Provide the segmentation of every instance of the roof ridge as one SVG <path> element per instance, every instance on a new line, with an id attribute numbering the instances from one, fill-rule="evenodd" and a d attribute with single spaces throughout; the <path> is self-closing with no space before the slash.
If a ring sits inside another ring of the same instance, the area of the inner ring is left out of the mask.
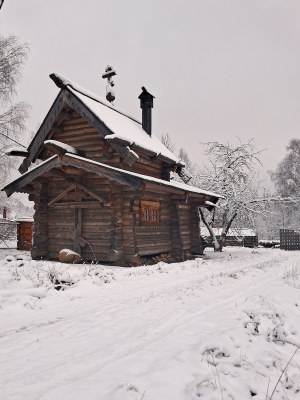
<path id="1" fill-rule="evenodd" d="M 115 111 L 141 125 L 143 123 L 139 121 L 133 117 L 129 115 L 122 110 L 118 108 L 112 106 L 106 103 L 101 97 L 90 91 L 81 86 L 65 77 L 61 75 L 56 73 L 53 73 L 49 75 L 49 76 L 59 88 L 67 88 L 68 86 L 79 93 Z"/>

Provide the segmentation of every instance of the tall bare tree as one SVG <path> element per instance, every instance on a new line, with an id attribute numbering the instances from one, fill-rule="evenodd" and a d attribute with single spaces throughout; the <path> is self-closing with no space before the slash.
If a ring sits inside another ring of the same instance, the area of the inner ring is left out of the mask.
<path id="1" fill-rule="evenodd" d="M 14 159 L 5 155 L 5 151 L 10 147 L 19 139 L 20 135 L 26 131 L 25 122 L 28 116 L 29 104 L 22 102 L 12 102 L 16 96 L 16 88 L 21 76 L 22 69 L 29 53 L 29 47 L 27 43 L 22 43 L 20 39 L 14 35 L 5 36 L 0 33 L 0 184 L 2 185 L 15 163 Z"/>
<path id="2" fill-rule="evenodd" d="M 275 185 L 277 192 L 282 196 L 299 196 L 300 192 L 300 139 L 292 139 L 287 147 L 287 153 L 282 161 L 278 165 L 275 171 L 270 172 L 271 179 Z"/>
<path id="3" fill-rule="evenodd" d="M 222 251 L 225 241 L 226 236 L 230 228 L 234 226 L 236 230 L 247 228 L 254 228 L 256 216 L 265 217 L 268 212 L 266 208 L 268 201 L 263 192 L 262 187 L 255 170 L 255 163 L 260 162 L 258 157 L 260 152 L 255 150 L 252 140 L 247 143 L 233 146 L 228 143 L 224 144 L 213 142 L 206 143 L 206 153 L 209 157 L 210 161 L 210 166 L 198 171 L 194 176 L 192 184 L 220 194 L 222 196 L 213 212 L 209 213 L 199 209 L 201 219 L 208 230 L 212 238 L 215 251 Z M 218 241 L 213 227 L 220 227 L 222 232 Z"/>

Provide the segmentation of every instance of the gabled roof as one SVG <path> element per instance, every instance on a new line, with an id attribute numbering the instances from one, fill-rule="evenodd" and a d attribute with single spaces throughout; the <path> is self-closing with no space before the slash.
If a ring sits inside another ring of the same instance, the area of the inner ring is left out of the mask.
<path id="1" fill-rule="evenodd" d="M 55 120 L 62 110 L 64 105 L 67 104 L 90 123 L 111 145 L 111 146 L 124 157 L 131 166 L 139 156 L 130 148 L 125 148 L 128 146 L 144 150 L 155 156 L 156 155 L 160 157 L 165 161 L 172 165 L 183 165 L 178 158 L 171 153 L 161 142 L 155 135 L 150 136 L 142 129 L 141 122 L 128 115 L 122 110 L 113 106 L 107 101 L 81 87 L 81 86 L 58 74 L 54 73 L 49 76 L 61 90 L 35 136 L 28 147 L 29 154 L 23 162 L 19 170 L 22 173 L 26 172 L 31 163 L 35 160 L 49 132 L 53 126 Z"/>
<path id="2" fill-rule="evenodd" d="M 202 195 L 209 197 L 211 202 L 216 203 L 221 196 L 215 193 L 207 191 L 182 183 L 174 181 L 170 182 L 160 179 L 120 169 L 82 157 L 72 154 L 67 153 L 61 156 L 55 155 L 45 161 L 29 171 L 14 181 L 7 185 L 2 189 L 9 196 L 18 191 L 35 179 L 54 168 L 59 168 L 62 166 L 71 166 L 104 176 L 111 180 L 114 180 L 124 185 L 130 186 L 137 190 L 139 189 L 143 182 L 147 182 L 163 186 L 163 187 L 171 189 L 169 190 L 176 189 L 188 193 L 196 195 Z"/>

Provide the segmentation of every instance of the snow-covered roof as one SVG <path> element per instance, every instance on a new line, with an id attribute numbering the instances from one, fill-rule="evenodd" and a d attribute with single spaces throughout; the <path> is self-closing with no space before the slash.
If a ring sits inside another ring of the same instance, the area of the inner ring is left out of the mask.
<path id="1" fill-rule="evenodd" d="M 75 96 L 96 116 L 114 133 L 111 135 L 107 135 L 104 139 L 120 139 L 128 143 L 135 143 L 136 146 L 141 148 L 163 156 L 176 163 L 180 162 L 180 159 L 175 156 L 162 143 L 155 135 L 150 136 L 142 129 L 141 122 L 128 115 L 122 110 L 116 107 L 114 107 L 107 101 L 61 75 L 55 73 L 51 75 L 53 79 L 57 78 L 67 87 L 70 92 Z"/>
<path id="2" fill-rule="evenodd" d="M 34 221 L 33 217 L 18 217 L 17 219 L 16 217 L 16 222 L 32 222 Z"/>
<path id="3" fill-rule="evenodd" d="M 203 190 L 203 189 L 188 185 L 187 184 L 175 181 L 167 181 L 146 175 L 140 174 L 125 170 L 114 167 L 95 161 L 85 158 L 72 154 L 66 153 L 65 156 L 87 162 L 91 164 L 98 165 L 106 168 L 110 170 L 123 173 L 127 175 L 136 177 L 149 182 L 157 183 L 161 185 L 177 188 L 186 191 L 194 193 L 202 194 L 218 198 L 222 197 L 221 195 L 211 192 Z"/>
<path id="4" fill-rule="evenodd" d="M 74 160 L 74 166 L 81 169 L 80 160 L 86 164 L 93 165 L 101 167 L 102 171 L 106 170 L 116 174 L 115 175 L 121 174 L 129 177 L 138 178 L 140 182 L 144 181 L 151 182 L 164 186 L 176 188 L 187 192 L 205 195 L 213 197 L 217 199 L 223 197 L 215 193 L 203 190 L 203 189 L 188 185 L 184 183 L 173 181 L 167 181 L 149 176 L 140 174 L 114 167 L 76 155 L 68 153 L 66 153 L 62 156 L 54 155 L 35 167 L 23 174 L 23 175 L 1 189 L 10 193 L 9 196 L 24 186 L 27 182 L 31 181 L 30 176 L 34 179 L 46 172 L 54 167 L 56 168 L 62 164 L 71 165 L 72 160 Z M 48 169 L 44 167 L 48 164 L 49 165 Z M 75 163 L 77 159 L 79 163 Z M 39 174 L 39 169 L 42 172 Z"/>

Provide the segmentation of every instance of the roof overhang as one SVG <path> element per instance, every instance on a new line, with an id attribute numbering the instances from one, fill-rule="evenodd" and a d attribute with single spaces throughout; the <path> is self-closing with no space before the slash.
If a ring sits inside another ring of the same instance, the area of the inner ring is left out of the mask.
<path id="1" fill-rule="evenodd" d="M 113 167 L 72 154 L 67 153 L 63 155 L 55 155 L 45 161 L 39 165 L 4 187 L 2 190 L 6 192 L 7 196 L 11 196 L 15 192 L 21 191 L 24 187 L 53 169 L 58 168 L 64 170 L 64 167 L 73 167 L 92 173 L 107 177 L 110 180 L 118 182 L 123 185 L 126 185 L 138 190 L 143 183 L 154 185 L 157 189 L 159 185 L 163 191 L 171 193 L 183 194 L 192 197 L 196 200 L 199 199 L 205 208 L 211 209 L 205 204 L 205 200 L 215 204 L 221 196 L 215 193 L 206 191 L 189 185 L 178 182 L 170 182 L 144 175 L 131 172 Z"/>

